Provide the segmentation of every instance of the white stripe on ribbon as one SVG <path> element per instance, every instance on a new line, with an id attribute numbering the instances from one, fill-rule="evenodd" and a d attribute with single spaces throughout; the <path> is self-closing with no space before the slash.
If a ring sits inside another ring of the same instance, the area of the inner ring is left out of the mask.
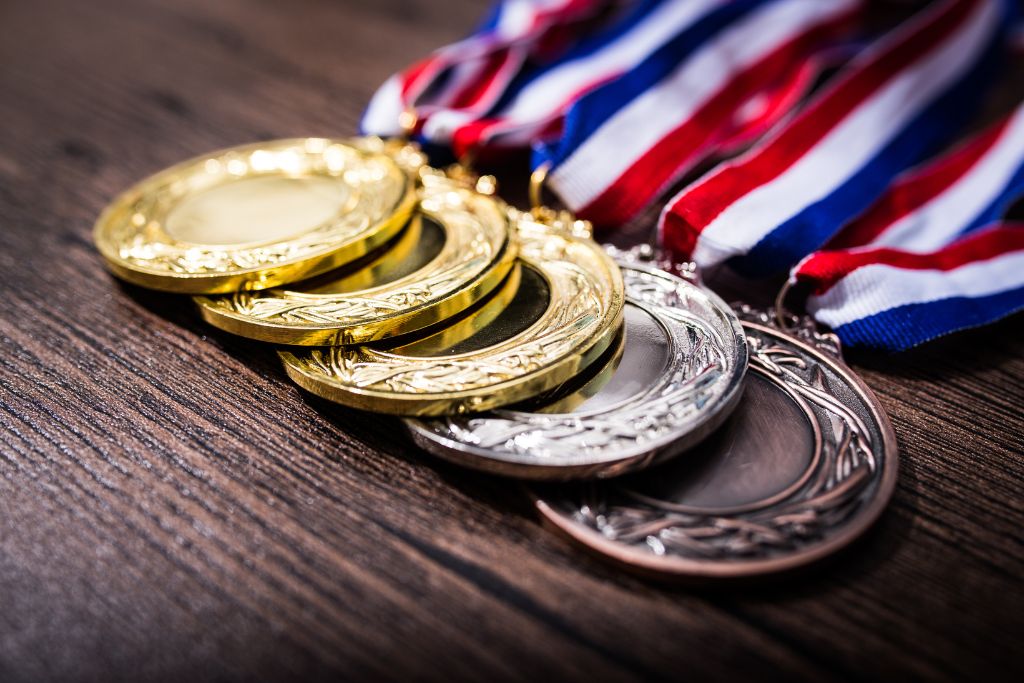
<path id="1" fill-rule="evenodd" d="M 805 208 L 826 197 L 874 157 L 951 82 L 961 78 L 987 46 L 1001 14 L 997 2 L 985 2 L 979 4 L 970 18 L 948 39 L 925 57 L 890 81 L 873 96 L 859 106 L 801 158 L 778 177 L 747 194 L 731 205 L 705 227 L 698 239 L 693 258 L 702 268 L 715 265 L 735 255 L 749 252 L 761 239 Z M 888 48 L 888 41 L 903 38 L 892 34 L 871 50 L 875 52 Z"/>
<path id="2" fill-rule="evenodd" d="M 851 11 L 857 4 L 856 0 L 837 0 L 825 4 L 819 0 L 785 0 L 756 10 L 722 33 L 720 37 L 700 49 L 666 78 L 611 117 L 547 177 L 549 184 L 570 208 L 577 209 L 587 205 L 603 193 L 644 154 L 701 108 L 728 83 L 736 72 L 751 67 L 811 25 Z"/>
<path id="3" fill-rule="evenodd" d="M 952 297 L 984 297 L 1024 286 L 1024 251 L 1016 251 L 982 261 L 975 261 L 947 271 L 907 269 L 885 264 L 872 264 L 858 268 L 840 280 L 822 295 L 808 297 L 807 308 L 818 321 L 834 328 L 904 305 L 932 302 Z"/>
<path id="4" fill-rule="evenodd" d="M 1015 113 L 995 144 L 962 178 L 918 209 L 893 223 L 871 243 L 872 247 L 888 246 L 910 251 L 929 252 L 943 247 L 955 237 L 997 198 L 1024 160 L 1024 106 Z"/>
<path id="5" fill-rule="evenodd" d="M 454 72 L 442 91 L 433 95 L 430 103 L 419 103 L 418 109 L 421 116 L 430 110 L 445 106 L 469 83 L 478 76 L 490 53 L 501 47 L 541 35 L 552 22 L 541 22 L 540 26 L 535 25 L 539 17 L 570 5 L 573 0 L 503 0 L 499 6 L 498 17 L 495 26 L 485 33 L 477 33 L 435 51 L 434 58 L 440 62 L 439 73 L 445 66 L 454 66 Z M 396 136 L 403 132 L 398 124 L 400 117 L 407 105 L 402 96 L 403 75 L 399 73 L 392 76 L 375 92 L 363 117 L 361 127 L 369 133 L 385 137 Z M 498 79 L 511 79 L 511 74 L 518 69 L 529 45 L 511 47 L 524 53 L 508 60 Z M 485 106 L 494 101 L 497 91 L 480 106 Z"/>
<path id="6" fill-rule="evenodd" d="M 362 128 L 369 133 L 385 137 L 395 137 L 403 134 L 399 122 L 404 109 L 401 93 L 401 78 L 397 74 L 391 76 L 380 86 L 371 99 L 362 120 Z"/>
<path id="7" fill-rule="evenodd" d="M 662 5 L 622 36 L 585 57 L 569 61 L 547 72 L 529 84 L 502 110 L 493 116 L 500 120 L 487 133 L 488 138 L 504 133 L 504 143 L 528 144 L 539 129 L 556 117 L 571 103 L 568 98 L 592 85 L 621 74 L 634 66 L 674 36 L 725 0 L 690 0 L 685 3 L 671 0 Z M 448 110 L 434 114 L 423 130 L 430 139 L 447 140 L 461 127 L 472 122 L 476 117 L 459 110 Z"/>

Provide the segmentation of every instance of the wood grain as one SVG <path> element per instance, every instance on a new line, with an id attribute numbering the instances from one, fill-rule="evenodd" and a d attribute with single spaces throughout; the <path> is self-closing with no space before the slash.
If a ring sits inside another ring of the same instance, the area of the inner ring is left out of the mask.
<path id="1" fill-rule="evenodd" d="M 629 576 L 581 553 L 541 528 L 517 484 L 445 466 L 417 451 L 394 420 L 357 414 L 303 395 L 287 380 L 270 348 L 206 328 L 188 300 L 120 285 L 106 274 L 89 240 L 90 223 L 112 195 L 144 175 L 199 152 L 261 138 L 350 134 L 371 91 L 393 70 L 468 29 L 482 9 L 471 0 L 337 1 L 8 0 L 0 5 L 0 658 L 0 681 L 230 680 L 304 678 L 461 680 L 585 679 L 620 680 L 792 679 L 862 681 L 892 676 L 953 680 L 990 676 L 1011 681 L 1024 673 L 1021 648 L 1024 498 L 1021 494 L 1024 382 L 1021 317 L 895 358 L 853 357 L 891 416 L 902 448 L 901 482 L 890 510 L 870 536 L 828 565 L 779 583 L 723 590 L 664 586 Z"/>

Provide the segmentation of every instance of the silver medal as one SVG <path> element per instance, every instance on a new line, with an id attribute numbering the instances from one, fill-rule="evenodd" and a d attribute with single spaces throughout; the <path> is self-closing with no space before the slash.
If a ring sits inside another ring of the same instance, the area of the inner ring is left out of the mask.
<path id="1" fill-rule="evenodd" d="M 695 580 L 772 574 L 796 568 L 833 553 L 853 541 L 877 519 L 893 493 L 897 472 L 897 444 L 889 422 L 873 394 L 841 360 L 837 338 L 816 333 L 809 318 L 796 329 L 778 330 L 771 315 L 739 309 L 751 351 L 744 398 L 730 420 L 717 433 L 683 457 L 659 467 L 608 482 L 591 482 L 536 490 L 536 505 L 544 519 L 574 540 L 611 559 L 643 571 Z"/>
<path id="2" fill-rule="evenodd" d="M 606 385 L 571 412 L 558 413 L 503 409 L 482 415 L 405 420 L 418 445 L 444 458 L 475 469 L 525 478 L 552 480 L 614 476 L 662 462 L 686 450 L 715 430 L 727 417 L 738 401 L 747 364 L 747 342 L 734 312 L 714 294 L 671 274 L 636 263 L 620 261 L 626 290 L 625 337 L 621 358 Z"/>

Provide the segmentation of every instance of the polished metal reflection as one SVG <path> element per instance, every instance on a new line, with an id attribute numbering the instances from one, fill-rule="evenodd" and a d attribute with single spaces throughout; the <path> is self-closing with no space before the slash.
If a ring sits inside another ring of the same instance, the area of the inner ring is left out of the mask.
<path id="1" fill-rule="evenodd" d="M 624 325 L 606 352 L 582 373 L 544 394 L 519 404 L 515 408 L 520 411 L 556 414 L 574 412 L 582 405 L 601 392 L 609 383 L 615 375 L 621 363 L 625 344 L 625 330 L 631 307 L 627 306 L 624 310 Z"/>
<path id="2" fill-rule="evenodd" d="M 605 385 L 592 396 L 567 404 L 564 397 L 551 397 L 567 412 L 553 413 L 531 406 L 529 410 L 503 409 L 486 415 L 406 420 L 416 442 L 429 451 L 466 466 L 497 473 L 534 479 L 560 479 L 614 476 L 668 459 L 697 443 L 725 419 L 738 400 L 747 360 L 745 340 L 733 311 L 710 292 L 662 271 L 621 263 L 627 298 L 624 355 Z"/>
<path id="3" fill-rule="evenodd" d="M 400 234 L 390 242 L 358 261 L 320 276 L 306 280 L 290 287 L 308 294 L 347 294 L 386 285 L 419 271 L 437 257 L 446 242 L 446 231 L 436 220 L 416 213 Z"/>
<path id="4" fill-rule="evenodd" d="M 410 146 L 368 138 L 349 140 L 303 138 L 269 141 L 217 151 L 184 162 L 146 178 L 116 197 L 96 221 L 93 238 L 112 273 L 130 282 L 155 289 L 185 293 L 221 294 L 245 289 L 254 292 L 311 277 L 360 258 L 396 235 L 416 206 L 415 176 L 425 164 L 423 155 Z"/>
<path id="5" fill-rule="evenodd" d="M 580 374 L 606 351 L 621 327 L 624 301 L 623 282 L 619 268 L 596 243 L 565 228 L 560 221 L 542 222 L 531 215 L 508 209 L 508 216 L 514 223 L 520 264 L 526 280 L 528 297 L 515 304 L 515 316 L 496 319 L 496 334 L 484 329 L 454 344 L 446 338 L 440 345 L 434 339 L 420 346 L 397 337 L 390 342 L 279 352 L 290 378 L 304 388 L 323 397 L 352 407 L 407 416 L 447 415 L 475 413 L 536 397 Z"/>
<path id="6" fill-rule="evenodd" d="M 685 459 L 678 459 L 659 468 L 653 474 L 645 473 L 628 485 L 637 499 L 655 501 L 669 509 L 690 514 L 712 512 L 722 514 L 764 505 L 778 497 L 784 497 L 802 484 L 821 458 L 820 432 L 816 429 L 813 413 L 807 403 L 754 369 L 746 378 L 743 398 L 725 428 L 718 430 L 690 452 Z"/>
<path id="7" fill-rule="evenodd" d="M 367 252 L 344 268 L 285 287 L 259 291 L 239 291 L 227 296 L 195 298 L 204 320 L 229 332 L 261 340 L 293 345 L 338 345 L 364 343 L 413 333 L 452 317 L 484 297 L 505 278 L 514 261 L 517 249 L 503 205 L 492 197 L 471 190 L 458 181 L 433 169 L 421 168 L 418 176 L 421 184 L 416 193 L 420 200 L 417 210 L 397 238 L 390 241 L 385 248 Z"/>
<path id="8" fill-rule="evenodd" d="M 514 276 L 502 285 L 501 294 L 507 298 L 499 309 L 489 302 L 482 310 L 494 313 L 485 317 L 475 312 L 468 320 L 446 325 L 444 329 L 409 344 L 393 349 L 393 353 L 413 357 L 442 357 L 475 352 L 504 342 L 521 333 L 538 321 L 547 309 L 550 301 L 550 294 L 547 282 L 542 275 L 528 265 L 520 263 L 516 265 Z M 451 334 L 452 330 L 461 330 L 468 323 L 472 324 L 472 330 L 467 334 Z"/>
<path id="9" fill-rule="evenodd" d="M 878 518 L 893 493 L 898 466 L 895 439 L 887 418 L 874 396 L 837 356 L 834 339 L 801 327 L 803 340 L 772 327 L 767 315 L 747 311 L 744 327 L 750 343 L 751 355 L 745 395 L 729 422 L 684 458 L 617 480 L 536 490 L 537 507 L 549 523 L 586 547 L 616 561 L 645 572 L 693 579 L 758 576 L 790 570 L 830 555 L 858 537 Z"/>
<path id="10" fill-rule="evenodd" d="M 316 176 L 300 177 L 271 176 L 248 178 L 207 188 L 187 197 L 168 211 L 164 226 L 167 234 L 178 240 L 195 244 L 232 245 L 251 243 L 256 244 L 293 238 L 327 223 L 344 208 L 352 195 L 351 188 L 333 178 Z"/>
<path id="11" fill-rule="evenodd" d="M 649 311 L 639 306 L 631 305 L 625 309 L 625 327 L 629 336 L 628 344 L 624 344 L 621 357 L 615 362 L 613 371 L 601 386 L 595 387 L 591 381 L 579 391 L 566 398 L 559 397 L 554 404 L 538 408 L 537 412 L 548 413 L 575 413 L 606 410 L 642 393 L 649 387 L 656 384 L 665 374 L 670 365 L 672 350 L 671 335 L 662 323 Z M 566 400 L 578 395 L 581 400 L 568 407 Z M 602 367 L 601 372 L 608 372 L 608 367 Z"/>

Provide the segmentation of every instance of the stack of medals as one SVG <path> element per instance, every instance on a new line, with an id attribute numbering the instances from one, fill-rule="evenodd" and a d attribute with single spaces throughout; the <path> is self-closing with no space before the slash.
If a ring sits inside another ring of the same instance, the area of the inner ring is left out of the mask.
<path id="1" fill-rule="evenodd" d="M 98 218 L 95 243 L 115 275 L 138 285 L 193 295 L 204 320 L 222 330 L 277 345 L 287 375 L 304 390 L 352 408 L 400 416 L 421 449 L 466 467 L 528 480 L 539 512 L 554 528 L 611 560 L 657 575 L 709 579 L 773 574 L 808 564 L 849 544 L 878 518 L 896 486 L 897 452 L 891 427 L 877 400 L 841 359 L 838 338 L 807 317 L 728 306 L 697 279 L 696 271 L 723 262 L 788 267 L 810 253 L 791 274 L 825 290 L 844 274 L 823 267 L 849 258 L 820 248 L 857 210 L 848 195 L 885 199 L 892 177 L 926 154 L 906 141 L 925 120 L 934 139 L 950 133 L 940 109 L 996 38 L 996 0 L 951 0 L 859 55 L 830 87 L 796 117 L 790 114 L 800 92 L 861 3 L 796 0 L 727 3 L 646 1 L 526 78 L 493 64 L 527 65 L 541 58 L 529 50 L 593 17 L 601 2 L 526 3 L 537 16 L 503 25 L 504 4 L 480 32 L 388 82 L 371 103 L 363 126 L 384 137 L 280 140 L 215 152 L 163 171 L 125 192 Z M 662 249 L 602 249 L 591 237 L 590 223 L 537 202 L 542 182 L 582 215 L 611 225 L 628 219 L 704 158 L 769 132 L 765 143 L 715 170 L 671 200 L 661 216 Z M 464 152 L 526 142 L 535 146 L 534 207 L 523 212 L 496 199 L 494 178 L 475 176 L 462 165 L 435 170 L 408 134 Z M 797 177 L 844 135 L 856 135 L 856 154 L 842 154 L 820 174 L 816 211 L 805 210 Z M 889 103 L 887 87 L 902 80 L 905 102 Z M 865 111 L 892 128 L 864 127 Z M 958 66 L 945 72 L 936 63 L 947 54 Z M 775 204 L 758 205 L 758 197 L 774 192 Z M 761 113 L 750 117 L 749 102 L 759 98 Z M 848 213 L 825 216 L 833 201 Z M 824 285 L 813 276 L 820 271 L 834 278 Z"/>

